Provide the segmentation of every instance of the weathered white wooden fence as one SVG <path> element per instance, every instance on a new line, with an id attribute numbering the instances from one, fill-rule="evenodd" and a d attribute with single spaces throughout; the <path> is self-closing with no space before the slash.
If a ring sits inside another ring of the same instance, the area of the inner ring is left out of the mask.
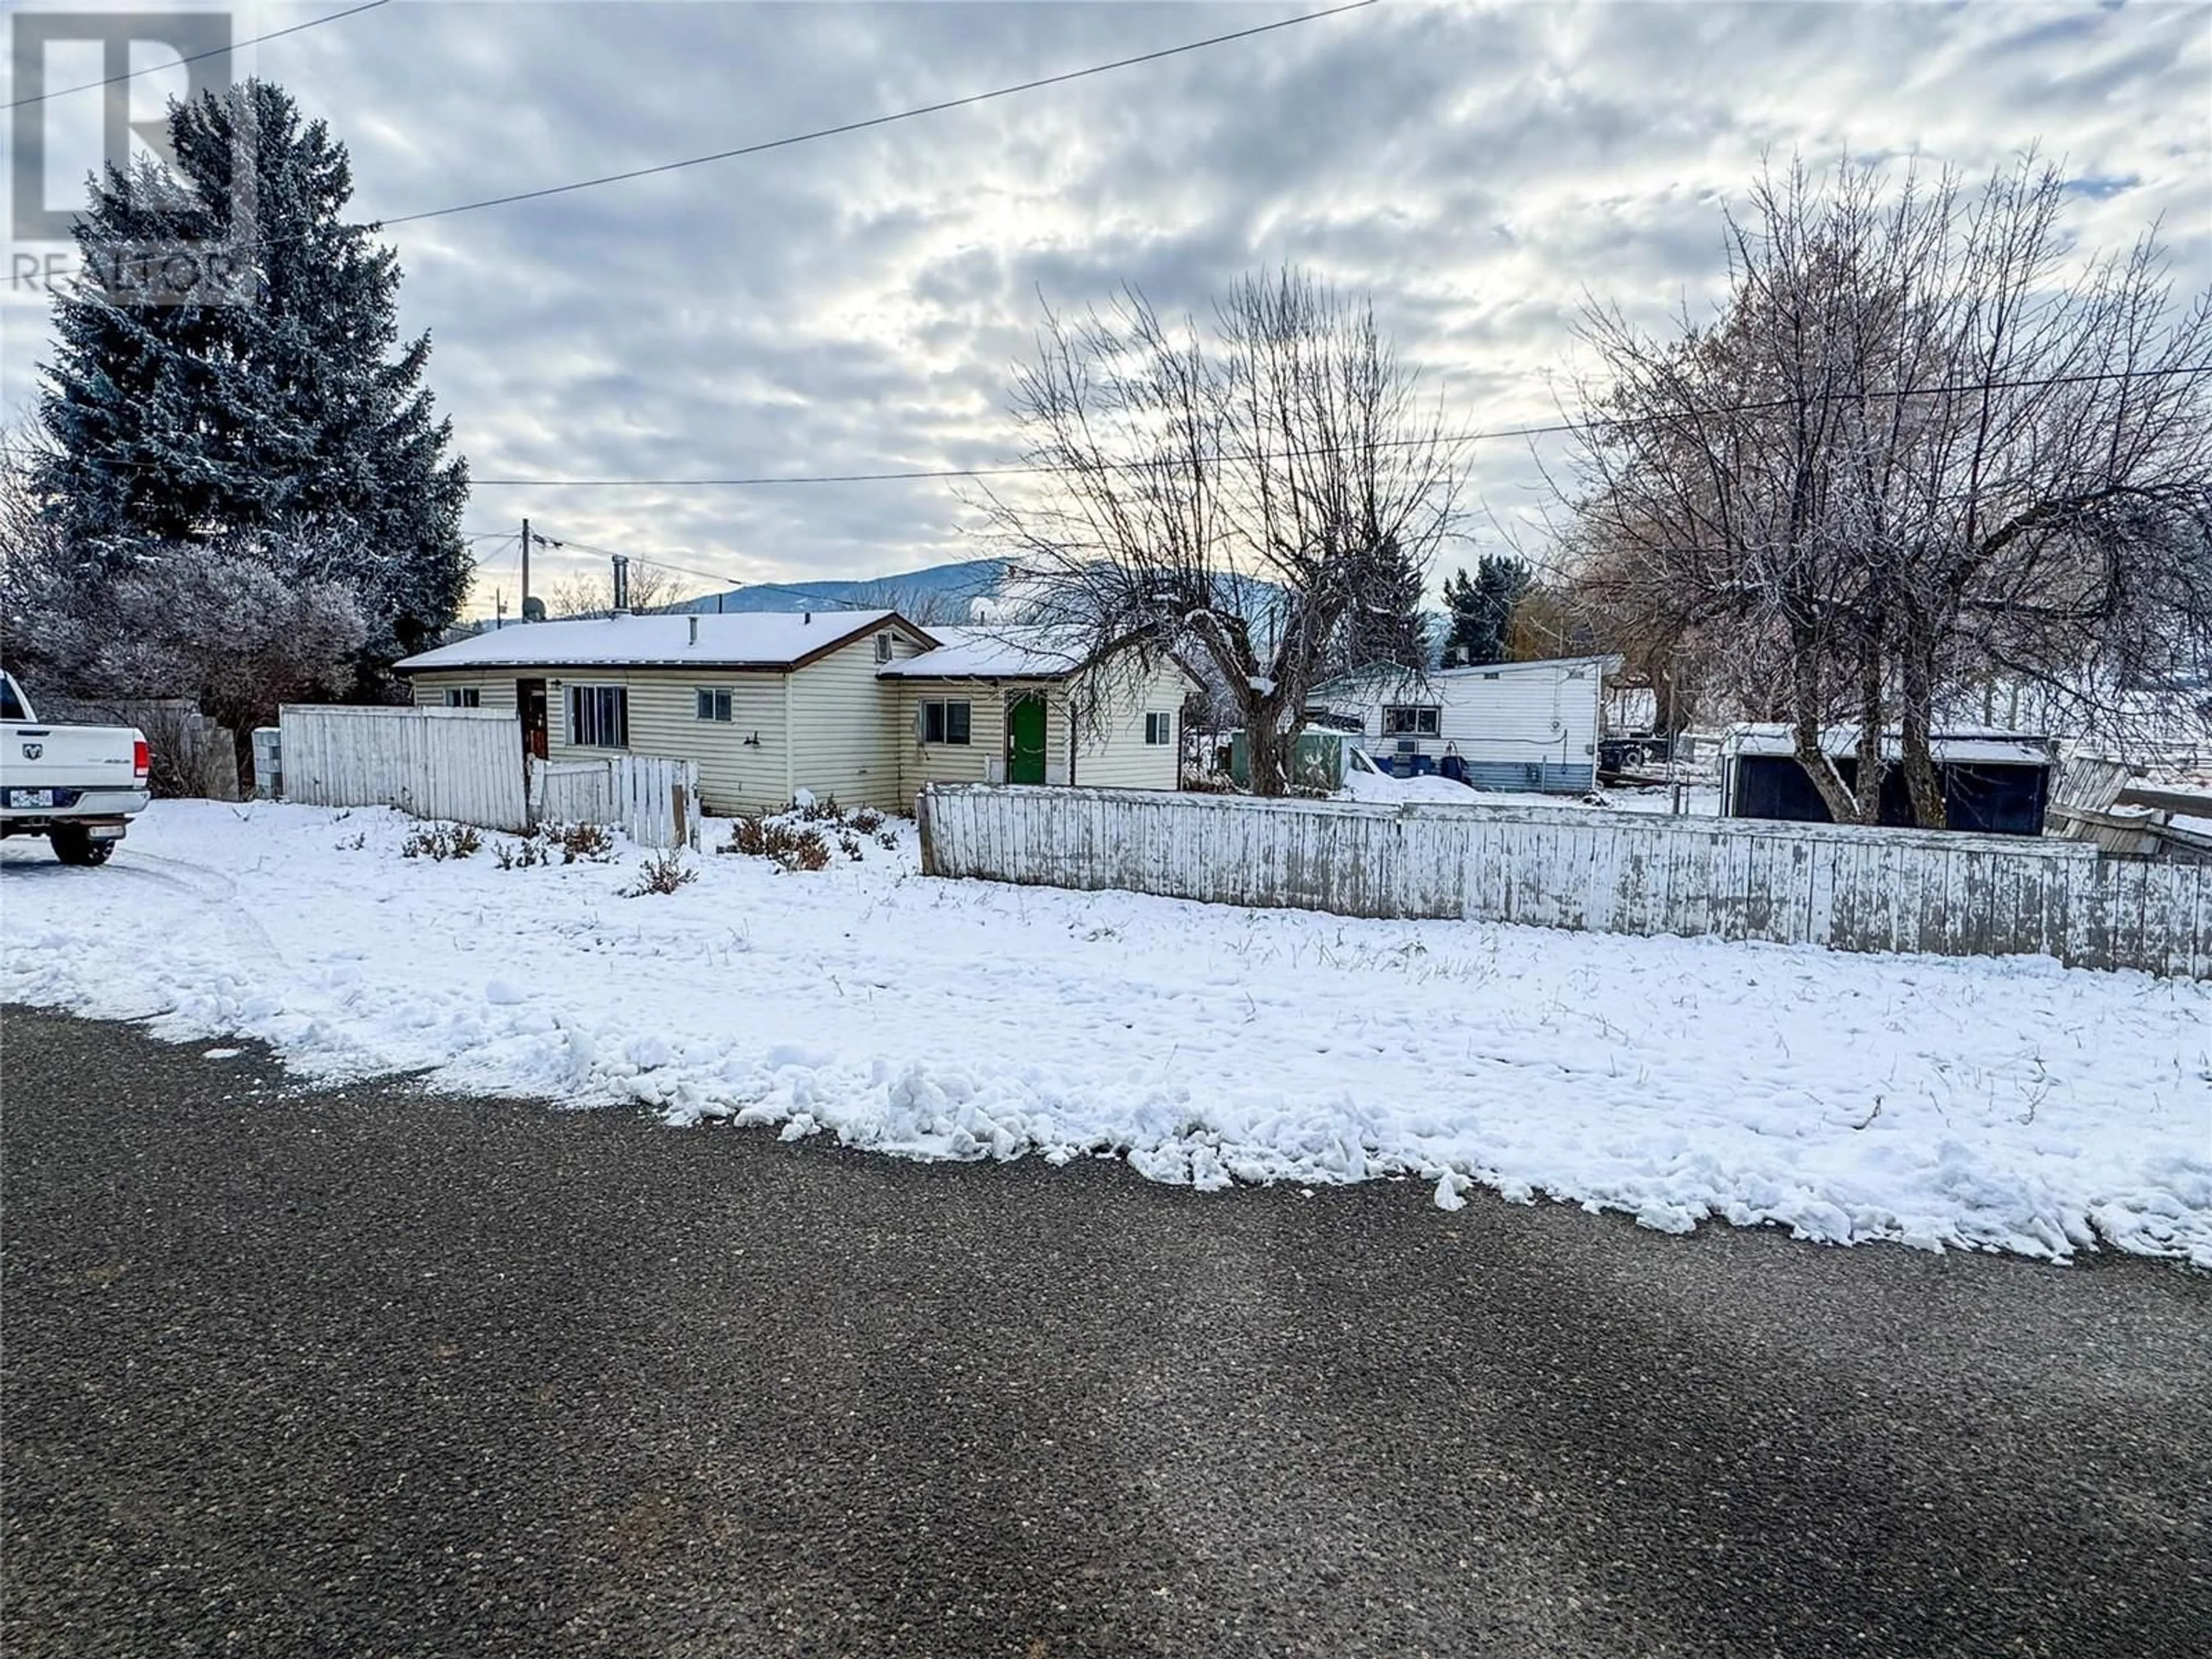
<path id="1" fill-rule="evenodd" d="M 698 769 L 695 762 L 624 754 L 607 758 L 532 764 L 530 780 L 530 809 L 535 822 L 587 822 L 617 825 L 641 846 L 696 848 L 699 840 Z"/>
<path id="2" fill-rule="evenodd" d="M 2050 955 L 2070 964 L 2212 979 L 2212 868 L 2103 858 L 2086 843 L 1974 835 L 1598 812 L 1589 809 L 1285 801 L 1127 791 L 971 786 L 928 786 L 918 802 L 925 872 L 1079 888 L 1115 888 L 1210 902 L 1310 908 L 1360 916 L 1458 918 L 1640 934 L 1674 934 L 1813 944 L 1842 951 Z"/>
<path id="3" fill-rule="evenodd" d="M 520 729 L 517 717 L 491 710 L 288 705 L 279 714 L 284 793 L 291 800 L 321 805 L 389 805 L 422 817 L 459 821 L 507 831 L 528 827 Z"/>

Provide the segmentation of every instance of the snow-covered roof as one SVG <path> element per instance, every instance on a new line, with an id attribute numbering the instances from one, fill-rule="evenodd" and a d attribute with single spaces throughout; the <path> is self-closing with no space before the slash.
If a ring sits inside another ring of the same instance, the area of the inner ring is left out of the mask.
<path id="1" fill-rule="evenodd" d="M 1377 688 L 1411 688 L 1429 683 L 1514 677 L 1538 673 L 1587 673 L 1594 665 L 1607 675 L 1618 671 L 1623 659 L 1616 655 L 1588 656 L 1491 663 L 1465 666 L 1431 669 L 1419 672 L 1392 663 L 1377 663 L 1337 676 L 1315 687 L 1316 696 L 1330 695 L 1348 691 L 1372 694 Z"/>
<path id="2" fill-rule="evenodd" d="M 1587 656 L 1500 662 L 1443 668 L 1430 671 L 1430 678 L 1448 679 L 1475 677 L 1490 678 L 1504 674 L 1514 674 L 1545 671 L 1585 669 L 1596 665 L 1610 673 L 1619 669 L 1624 659 L 1618 655 L 1594 655 Z"/>
<path id="3" fill-rule="evenodd" d="M 938 647 L 912 658 L 883 665 L 877 672 L 885 678 L 1063 678 L 1073 671 L 1081 659 L 1080 632 L 1064 627 L 986 625 L 932 628 L 928 632 L 940 642 Z"/>
<path id="4" fill-rule="evenodd" d="M 403 673 L 483 667 L 629 666 L 633 665 L 787 669 L 890 623 L 927 639 L 891 610 L 799 613 L 678 614 L 632 615 L 519 624 L 484 632 L 403 659 L 394 665 Z"/>
<path id="5" fill-rule="evenodd" d="M 2057 757 L 2053 740 L 2045 736 L 1994 729 L 1953 729 L 1930 735 L 1930 752 L 1936 762 L 1960 764 L 2051 765 Z M 1796 753 L 1793 729 L 1784 725 L 1744 724 L 1729 727 L 1722 738 L 1723 756 L 1787 757 Z M 1841 758 L 1855 755 L 1858 744 L 1858 728 L 1839 725 L 1822 729 L 1821 745 L 1826 753 Z M 1886 760 L 1896 760 L 1902 755 L 1899 734 L 1893 731 L 1884 732 L 1882 749 Z"/>

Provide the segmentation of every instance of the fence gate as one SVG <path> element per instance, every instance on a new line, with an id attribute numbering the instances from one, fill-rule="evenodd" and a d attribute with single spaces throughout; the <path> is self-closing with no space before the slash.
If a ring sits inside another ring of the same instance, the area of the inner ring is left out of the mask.
<path id="1" fill-rule="evenodd" d="M 531 769 L 529 808 L 532 823 L 586 822 L 614 825 L 641 845 L 659 848 L 697 847 L 699 840 L 698 770 L 696 762 L 626 754 L 605 759 L 533 763 Z"/>

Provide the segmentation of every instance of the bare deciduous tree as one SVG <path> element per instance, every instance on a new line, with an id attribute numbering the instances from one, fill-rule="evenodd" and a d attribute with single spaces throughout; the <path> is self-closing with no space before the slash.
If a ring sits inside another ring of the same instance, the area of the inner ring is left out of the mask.
<path id="1" fill-rule="evenodd" d="M 1945 822 L 1929 738 L 1941 711 L 1991 679 L 2032 684 L 2069 730 L 2120 733 L 2151 686 L 2201 672 L 2212 655 L 2212 600 L 2205 550 L 2212 491 L 2212 292 L 2179 305 L 2154 235 L 2123 255 L 2077 259 L 2057 222 L 2064 181 L 2032 157 L 1970 194 L 1949 174 L 1885 194 L 1880 173 L 1846 164 L 1822 185 L 1799 168 L 1759 180 L 1748 222 L 1731 222 L 1731 296 L 1715 322 L 1656 339 L 1606 310 L 1589 313 L 1585 331 L 1603 367 L 1572 497 L 1579 588 L 1591 609 L 1632 643 L 1671 639 L 1747 707 L 1787 720 L 1802 763 L 1838 822 L 1875 819 L 1892 726 L 1917 823 Z M 1857 726 L 1856 776 L 1846 781 L 1821 733 L 1838 720 Z"/>
<path id="2" fill-rule="evenodd" d="M 610 617 L 617 614 L 611 569 L 593 573 L 575 573 L 556 580 L 547 598 L 548 615 L 553 617 L 565 619 Z M 680 583 L 675 574 L 648 562 L 631 559 L 627 574 L 629 610 L 637 612 L 650 612 L 676 601 Z"/>
<path id="3" fill-rule="evenodd" d="M 1244 727 L 1255 793 L 1286 793 L 1297 723 L 1333 647 L 1359 635 L 1455 530 L 1465 459 L 1438 415 L 1422 407 L 1416 375 L 1396 359 L 1364 303 L 1346 301 L 1307 276 L 1290 271 L 1245 281 L 1218 305 L 1210 334 L 1188 319 L 1170 325 L 1133 289 L 1106 312 L 1046 320 L 1036 362 L 1018 372 L 1013 399 L 1027 462 L 1042 475 L 1032 493 L 986 491 L 975 501 L 1020 574 L 1014 582 L 1028 621 L 1060 625 L 1098 684 L 1129 684 L 1171 659 L 1203 683 L 1224 685 Z"/>

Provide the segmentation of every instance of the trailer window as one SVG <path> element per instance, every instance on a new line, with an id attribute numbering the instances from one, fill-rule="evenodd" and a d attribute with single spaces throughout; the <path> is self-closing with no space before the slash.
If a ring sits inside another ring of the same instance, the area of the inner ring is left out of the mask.
<path id="1" fill-rule="evenodd" d="M 481 688 L 469 687 L 465 688 L 446 688 L 443 696 L 443 706 L 453 708 L 481 707 Z"/>
<path id="2" fill-rule="evenodd" d="M 1385 706 L 1382 711 L 1382 736 L 1435 736 L 1439 732 L 1440 709 L 1434 706 Z"/>

